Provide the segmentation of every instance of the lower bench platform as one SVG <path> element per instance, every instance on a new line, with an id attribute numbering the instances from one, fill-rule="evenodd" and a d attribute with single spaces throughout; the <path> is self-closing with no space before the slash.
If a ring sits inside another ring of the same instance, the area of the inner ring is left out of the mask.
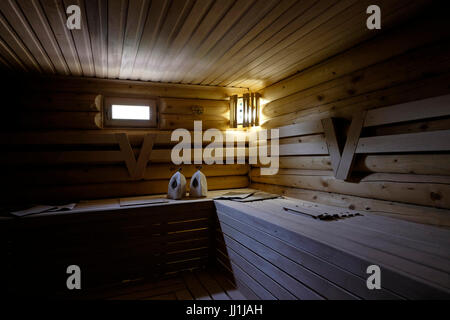
<path id="1" fill-rule="evenodd" d="M 365 213 L 361 215 L 357 212 L 340 208 L 323 206 L 294 199 L 285 198 L 245 203 L 221 200 L 215 202 L 220 227 L 217 234 L 217 258 L 220 265 L 232 272 L 237 280 L 245 283 L 260 299 L 450 299 L 450 230 L 407 222 Z M 370 288 L 367 284 L 369 277 L 373 272 L 369 265 L 379 269 L 379 288 Z M 323 213 L 336 214 L 336 218 L 324 220 L 316 218 Z M 295 208 L 288 211 L 284 208 Z"/>

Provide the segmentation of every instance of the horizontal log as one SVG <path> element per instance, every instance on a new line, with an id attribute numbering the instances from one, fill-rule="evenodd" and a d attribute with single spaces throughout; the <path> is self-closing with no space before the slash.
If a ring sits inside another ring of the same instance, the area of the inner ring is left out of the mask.
<path id="1" fill-rule="evenodd" d="M 446 73 L 441 75 L 433 75 L 420 79 L 378 90 L 368 93 L 344 98 L 341 100 L 328 103 L 315 107 L 300 110 L 279 116 L 266 118 L 262 126 L 266 128 L 274 128 L 290 124 L 333 117 L 351 119 L 352 115 L 363 110 L 393 105 L 450 93 L 447 83 L 450 83 L 450 73 Z"/>
<path id="2" fill-rule="evenodd" d="M 15 151 L 3 153 L 0 159 L 0 164 L 17 166 L 26 164 L 29 165 L 48 165 L 83 164 L 109 164 L 124 163 L 126 155 L 117 150 L 96 150 L 94 151 L 39 151 L 35 152 L 31 151 Z M 153 163 L 172 162 L 171 154 L 173 149 L 152 149 L 149 161 Z M 242 152 L 248 157 L 248 148 L 237 148 L 234 149 L 234 155 L 233 159 L 236 159 L 237 154 Z M 139 158 L 140 149 L 134 148 L 133 150 L 135 158 Z M 223 160 L 225 163 L 227 151 L 231 148 L 223 148 Z M 191 150 L 191 161 L 193 161 L 194 147 Z M 212 160 L 208 157 L 203 157 L 203 161 Z"/>
<path id="3" fill-rule="evenodd" d="M 430 131 L 445 130 L 450 128 L 450 118 L 439 118 L 437 119 L 433 119 L 399 123 L 387 125 L 377 126 L 366 128 L 364 130 L 364 136 L 374 136 L 389 135 L 409 133 L 424 132 Z"/>
<path id="4" fill-rule="evenodd" d="M 450 155 L 444 154 L 400 154 L 396 155 L 360 155 L 356 157 L 355 164 L 353 170 L 360 172 L 399 173 L 404 173 L 428 175 L 450 175 Z M 332 168 L 329 156 L 287 156 L 279 158 L 279 168 L 286 169 L 321 170 L 328 170 Z M 261 165 L 251 165 L 258 168 Z"/>
<path id="5" fill-rule="evenodd" d="M 334 176 L 334 174 L 332 170 L 314 170 L 294 169 L 279 169 L 277 174 L 280 175 L 295 175 L 314 176 Z"/>
<path id="6" fill-rule="evenodd" d="M 184 116 L 179 116 L 177 115 L 172 117 L 168 117 L 168 115 L 161 115 L 159 122 L 159 128 L 163 130 L 176 129 L 181 129 L 194 130 L 194 121 L 202 120 L 202 126 L 203 130 L 208 129 L 213 129 L 224 130 L 229 128 L 229 120 L 224 118 L 221 119 L 205 120 L 200 117 L 193 117 L 192 119 L 188 119 Z"/>
<path id="7" fill-rule="evenodd" d="M 177 123 L 188 123 L 193 127 L 194 121 L 202 121 L 202 129 L 205 125 L 203 123 L 208 121 L 212 122 L 216 121 L 217 122 L 225 122 L 229 121 L 229 114 L 219 114 L 216 113 L 212 114 L 160 114 L 160 120 L 164 120 L 168 122 L 173 121 Z M 192 122 L 192 124 L 189 123 Z"/>
<path id="8" fill-rule="evenodd" d="M 407 173 L 427 175 L 450 175 L 450 155 L 446 154 L 409 154 L 407 155 L 374 155 L 358 156 L 355 163 L 354 170 L 357 171 L 371 172 L 392 173 Z"/>
<path id="9" fill-rule="evenodd" d="M 291 144 L 283 144 L 279 146 L 279 156 L 305 155 L 328 155 L 328 148 L 324 140 L 319 142 L 306 142 Z"/>
<path id="10" fill-rule="evenodd" d="M 450 45 L 441 44 L 426 48 L 422 48 L 410 53 L 396 57 L 385 62 L 371 66 L 367 68 L 336 79 L 296 93 L 292 95 L 273 101 L 265 105 L 262 111 L 263 115 L 268 118 L 301 110 L 319 106 L 350 97 L 408 82 L 413 80 L 422 78 L 424 73 L 444 74 L 450 70 L 450 63 L 445 59 L 450 49 Z M 430 61 L 424 65 L 423 61 Z M 421 64 L 421 68 L 416 67 Z"/>
<path id="11" fill-rule="evenodd" d="M 102 128 L 102 114 L 99 112 L 65 112 L 61 111 L 43 112 L 32 111 L 24 113 L 8 114 L 9 119 L 5 126 L 15 130 L 20 129 L 24 130 L 37 129 L 98 129 Z"/>
<path id="12" fill-rule="evenodd" d="M 429 10 L 431 11 L 422 18 L 402 25 L 369 41 L 364 42 L 340 54 L 284 80 L 278 82 L 259 91 L 264 99 L 271 101 L 279 99 L 324 82 L 329 81 L 379 62 L 404 53 L 412 49 L 417 48 L 441 39 L 449 35 L 449 28 L 442 28 L 443 24 L 448 26 L 448 19 L 438 12 Z"/>
<path id="13" fill-rule="evenodd" d="M 144 135 L 154 133 L 156 134 L 155 146 L 170 145 L 175 145 L 179 141 L 171 141 L 172 131 L 150 130 L 134 130 L 112 129 L 104 129 L 100 132 L 96 130 L 63 131 L 37 132 L 16 132 L 18 133 L 5 132 L 0 134 L 0 145 L 101 145 L 105 146 L 118 144 L 115 133 L 127 133 L 129 141 L 132 146 L 141 146 L 142 144 Z M 221 131 L 226 142 L 226 134 L 230 134 L 237 141 L 246 142 L 246 132 L 240 131 L 232 131 L 228 130 L 225 132 Z M 210 143 L 209 141 L 202 141 L 205 146 Z M 190 132 L 192 142 L 193 140 L 193 132 Z"/>
<path id="14" fill-rule="evenodd" d="M 450 211 L 445 209 L 441 209 L 387 201 L 348 195 L 338 193 L 334 193 L 275 185 L 258 183 L 252 183 L 250 187 L 264 191 L 308 201 L 327 205 L 364 211 L 370 214 L 374 214 L 420 223 L 446 227 L 450 227 Z"/>
<path id="15" fill-rule="evenodd" d="M 50 111 L 85 111 L 100 112 L 103 104 L 103 96 L 98 94 L 93 94 L 58 92 L 47 92 L 45 93 L 38 93 L 25 96 L 20 99 L 20 106 L 31 111 L 39 111 L 43 110 Z"/>
<path id="16" fill-rule="evenodd" d="M 368 127 L 400 122 L 416 120 L 450 115 L 450 95 L 445 95 L 443 96 L 435 97 L 417 101 L 405 103 L 397 105 L 375 109 L 368 111 L 364 123 L 364 127 Z"/>
<path id="17" fill-rule="evenodd" d="M 415 152 L 438 151 L 450 151 L 450 130 L 441 130 L 437 131 L 414 133 L 369 137 L 360 138 L 355 153 L 381 153 L 404 152 Z"/>
<path id="18" fill-rule="evenodd" d="M 3 155 L 0 160 L 0 163 L 6 165 L 22 165 L 26 164 L 31 165 L 51 165 L 68 164 L 83 163 L 92 164 L 94 163 L 99 164 L 122 163 L 125 161 L 121 151 L 64 151 L 60 152 L 56 151 L 40 152 L 35 152 L 19 151 L 17 152 L 8 152 Z M 158 155 L 158 160 L 162 159 L 163 155 Z M 165 152 L 163 156 L 166 156 Z"/>
<path id="19" fill-rule="evenodd" d="M 307 121 L 309 122 L 305 122 L 297 123 L 292 125 L 282 126 L 278 128 L 279 130 L 279 136 L 280 138 L 296 136 L 300 136 L 313 134 L 322 133 L 324 130 L 321 121 Z"/>
<path id="20" fill-rule="evenodd" d="M 400 182 L 384 181 L 366 182 L 362 181 L 358 182 L 347 182 L 328 176 L 308 176 L 286 175 L 273 175 L 259 176 L 259 169 L 253 169 L 251 172 L 251 178 L 252 182 L 271 184 L 297 188 L 330 192 L 384 200 L 402 202 L 444 208 L 450 208 L 450 185 L 440 183 L 427 183 L 419 184 L 413 179 L 409 182 L 404 180 Z"/>
<path id="21" fill-rule="evenodd" d="M 125 166 L 89 166 L 91 167 L 71 168 L 54 168 L 24 169 L 10 170 L 4 174 L 4 180 L 11 184 L 26 185 L 60 185 L 79 184 L 100 183 L 126 181 L 135 181 L 129 174 Z M 150 164 L 146 169 L 142 180 L 155 180 L 168 179 L 180 168 L 182 168 L 182 173 L 189 179 L 197 169 L 195 165 L 186 165 L 176 166 L 172 164 Z M 249 171 L 249 165 L 242 165 L 234 164 L 232 165 L 203 165 L 201 171 L 205 174 L 207 178 L 218 176 L 232 176 L 247 175 Z"/>
<path id="22" fill-rule="evenodd" d="M 160 98 L 159 112 L 162 114 L 169 114 L 200 115 L 223 115 L 228 116 L 229 108 L 229 101 L 224 100 L 188 99 L 180 99 Z"/>
<path id="23" fill-rule="evenodd" d="M 301 169 L 320 170 L 324 170 L 331 169 L 331 161 L 329 156 L 288 156 L 284 157 L 279 157 L 279 168 L 294 168 Z"/>
<path id="24" fill-rule="evenodd" d="M 279 157 L 279 168 L 288 168 L 310 170 L 327 170 L 332 168 L 331 161 L 329 156 L 307 156 L 303 155 L 301 156 L 285 156 Z M 260 163 L 256 164 L 252 164 L 252 167 L 267 167 L 267 165 L 262 165 Z"/>
<path id="25" fill-rule="evenodd" d="M 43 186 L 22 188 L 24 187 L 10 188 L 2 199 L 3 203 L 36 203 L 72 201 L 118 197 L 138 196 L 156 194 L 167 194 L 169 179 L 164 180 L 156 180 L 146 181 L 91 184 L 52 186 L 45 187 Z M 248 186 L 248 176 L 224 176 L 222 177 L 212 177 L 208 178 L 208 190 L 232 189 L 237 188 L 244 188 Z M 190 179 L 187 178 L 187 185 L 189 190 Z"/>
<path id="26" fill-rule="evenodd" d="M 323 134 L 313 134 L 315 135 L 311 135 L 296 137 L 280 138 L 279 141 L 279 145 L 287 144 L 304 143 L 320 143 L 325 141 L 325 138 Z"/>
<path id="27" fill-rule="evenodd" d="M 67 92 L 101 94 L 105 96 L 110 95 L 121 95 L 141 97 L 166 97 L 181 98 L 204 99 L 227 99 L 234 94 L 241 94 L 249 90 L 245 88 L 233 88 L 195 85 L 159 83 L 138 81 L 105 79 L 85 78 L 72 77 L 69 79 L 65 77 L 51 76 L 46 77 L 40 77 L 20 78 L 24 86 L 29 86 L 37 91 L 50 91 L 55 90 Z"/>
<path id="28" fill-rule="evenodd" d="M 379 173 L 374 173 L 367 176 L 361 178 L 360 182 L 372 182 L 383 181 L 413 183 L 417 183 L 417 184 L 421 183 L 442 184 L 450 184 L 450 176 L 432 175 L 406 174 Z"/>

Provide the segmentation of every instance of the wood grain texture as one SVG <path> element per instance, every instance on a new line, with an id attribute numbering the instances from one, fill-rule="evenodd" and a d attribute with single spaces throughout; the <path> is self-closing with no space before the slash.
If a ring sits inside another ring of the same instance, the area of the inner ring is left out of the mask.
<path id="1" fill-rule="evenodd" d="M 350 176 L 352 167 L 353 166 L 355 154 L 363 125 L 366 116 L 366 112 L 362 112 L 353 116 L 347 135 L 346 140 L 339 165 L 336 175 L 336 179 L 346 180 Z"/>
<path id="2" fill-rule="evenodd" d="M 374 181 L 347 182 L 328 176 L 305 176 L 289 175 L 259 176 L 259 170 L 252 170 L 252 182 L 262 183 L 292 187 L 351 195 L 368 198 L 410 203 L 414 204 L 444 208 L 450 209 L 450 200 L 446 196 L 449 191 L 450 185 L 446 184 L 429 182 L 430 183 L 418 184 L 415 180 L 407 181 L 388 181 L 384 180 Z"/>
<path id="3" fill-rule="evenodd" d="M 448 295 L 450 284 L 445 273 L 440 270 L 447 270 L 450 266 L 443 260 L 436 261 L 440 266 L 438 271 L 433 261 L 413 260 L 423 253 L 418 250 L 408 251 L 406 242 L 399 245 L 382 246 L 373 239 L 369 239 L 374 230 L 366 231 L 367 237 L 359 235 L 362 227 L 371 225 L 364 217 L 353 218 L 359 222 L 358 226 L 344 226 L 339 221 L 328 224 L 306 217 L 292 216 L 284 212 L 281 205 L 287 200 L 281 199 L 245 204 L 227 201 L 215 201 L 218 211 L 280 239 L 300 249 L 314 253 L 325 260 L 333 263 L 354 274 L 362 277 L 366 270 L 366 266 L 376 261 L 382 266 L 384 276 L 389 278 L 390 282 L 383 287 L 398 295 L 408 298 L 429 297 L 433 296 L 442 298 Z M 422 226 L 423 230 L 427 229 L 439 237 L 443 234 L 439 228 L 427 226 Z M 436 281 L 436 277 L 440 278 L 444 282 Z M 334 230 L 334 224 L 340 230 Z M 448 232 L 444 235 L 448 240 Z M 384 217 L 379 219 L 384 221 Z"/>
<path id="4" fill-rule="evenodd" d="M 339 166 L 341 159 L 341 154 L 336 136 L 336 129 L 332 118 L 322 119 L 322 123 L 324 128 L 324 133 L 326 140 L 327 145 L 333 170 L 335 176 L 337 175 Z"/>
<path id="5" fill-rule="evenodd" d="M 364 9 L 369 5 L 370 1 L 355 1 L 239 0 L 203 1 L 167 0 L 91 0 L 57 0 L 6 0 L 0 5 L 1 19 L 5 20 L 7 27 L 0 29 L 1 37 L 17 56 L 5 55 L 4 59 L 10 63 L 13 70 L 25 69 L 52 74 L 130 80 L 227 86 L 258 89 L 281 80 L 304 68 L 315 64 L 348 49 L 378 33 L 361 28 L 367 16 Z M 413 3 L 403 0 L 395 2 L 384 0 L 378 4 L 383 7 L 383 28 L 388 29 L 419 13 L 430 5 L 422 0 Z M 68 30 L 65 25 L 67 18 L 65 10 L 69 5 L 78 5 L 81 10 L 81 30 Z"/>

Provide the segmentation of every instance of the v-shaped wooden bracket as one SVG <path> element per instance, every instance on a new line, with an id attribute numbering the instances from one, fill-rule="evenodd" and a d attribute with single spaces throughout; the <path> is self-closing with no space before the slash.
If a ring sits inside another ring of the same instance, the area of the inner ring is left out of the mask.
<path id="1" fill-rule="evenodd" d="M 325 137 L 329 151 L 331 161 L 334 174 L 337 179 L 346 180 L 349 178 L 354 161 L 355 153 L 366 116 L 366 110 L 353 116 L 348 132 L 342 155 L 340 151 L 336 134 L 336 129 L 332 118 L 323 119 L 322 121 Z"/>
<path id="2" fill-rule="evenodd" d="M 150 157 L 156 137 L 156 134 L 148 134 L 144 135 L 143 141 L 139 155 L 137 161 L 135 156 L 127 135 L 126 133 L 116 133 L 116 140 L 118 141 L 126 166 L 131 177 L 137 180 L 143 178 L 144 176 L 147 165 L 150 159 Z"/>
<path id="3" fill-rule="evenodd" d="M 327 144 L 334 176 L 336 176 L 338 171 L 339 165 L 341 158 L 341 154 L 338 143 L 336 134 L 336 130 L 334 122 L 332 118 L 327 118 L 322 120 L 322 123 L 324 131 L 325 139 Z"/>

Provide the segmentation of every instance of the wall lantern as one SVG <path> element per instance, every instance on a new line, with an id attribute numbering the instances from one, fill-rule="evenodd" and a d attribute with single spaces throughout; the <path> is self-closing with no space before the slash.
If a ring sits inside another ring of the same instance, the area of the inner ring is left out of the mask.
<path id="1" fill-rule="evenodd" d="M 259 126 L 260 100 L 260 93 L 247 93 L 240 97 L 234 95 L 230 97 L 230 128 L 236 128 L 240 125 L 245 128 L 255 126 Z"/>

